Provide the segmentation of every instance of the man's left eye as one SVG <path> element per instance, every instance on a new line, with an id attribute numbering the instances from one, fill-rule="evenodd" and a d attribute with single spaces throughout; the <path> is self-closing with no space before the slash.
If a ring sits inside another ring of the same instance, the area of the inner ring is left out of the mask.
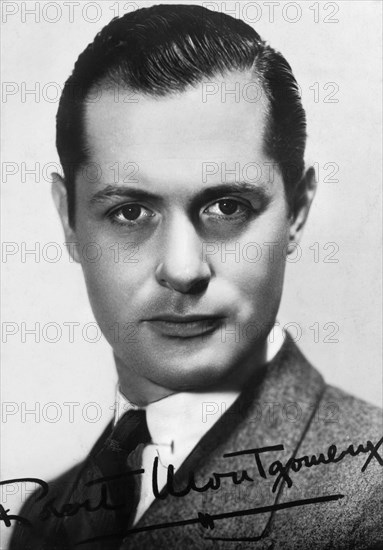
<path id="1" fill-rule="evenodd" d="M 232 218 L 241 217 L 249 212 L 249 208 L 243 203 L 233 199 L 220 199 L 205 209 L 204 212 L 210 214 L 214 216 L 225 218 L 226 217 Z"/>

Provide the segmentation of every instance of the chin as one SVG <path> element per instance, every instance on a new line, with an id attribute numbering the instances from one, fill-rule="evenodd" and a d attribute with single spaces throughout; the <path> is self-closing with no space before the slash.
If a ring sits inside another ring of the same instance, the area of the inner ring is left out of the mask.
<path id="1" fill-rule="evenodd" d="M 160 385 L 168 388 L 174 391 L 207 391 L 210 389 L 214 389 L 225 381 L 231 371 L 228 365 L 216 362 L 212 363 L 199 363 L 183 361 L 181 366 L 178 364 L 173 366 L 169 365 L 163 367 L 160 372 L 160 377 L 158 374 L 158 363 L 156 366 L 156 374 L 150 377 L 152 381 Z"/>

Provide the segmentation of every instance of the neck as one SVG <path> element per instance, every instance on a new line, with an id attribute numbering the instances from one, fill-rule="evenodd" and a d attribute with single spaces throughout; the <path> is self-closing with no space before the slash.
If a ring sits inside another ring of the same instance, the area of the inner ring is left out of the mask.
<path id="1" fill-rule="evenodd" d="M 153 382 L 138 375 L 133 371 L 129 369 L 127 365 L 118 357 L 114 355 L 115 362 L 117 370 L 120 390 L 131 403 L 140 407 L 144 407 L 153 402 L 158 401 L 176 392 L 175 391 L 161 386 Z"/>

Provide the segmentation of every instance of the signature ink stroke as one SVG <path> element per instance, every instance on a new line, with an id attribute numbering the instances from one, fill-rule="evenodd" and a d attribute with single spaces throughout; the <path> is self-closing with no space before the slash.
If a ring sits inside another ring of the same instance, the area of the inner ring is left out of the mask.
<path id="1" fill-rule="evenodd" d="M 360 471 L 365 472 L 373 458 L 383 467 L 383 458 L 378 452 L 383 443 L 383 437 L 375 444 L 368 440 L 365 444 L 349 445 L 346 449 L 339 451 L 335 443 L 329 446 L 326 453 L 320 453 L 316 455 L 297 457 L 292 456 L 284 463 L 277 459 L 267 467 L 260 456 L 285 449 L 282 444 L 272 446 L 236 451 L 224 454 L 223 458 L 247 455 L 253 455 L 257 472 L 262 478 L 267 479 L 267 473 L 275 478 L 271 492 L 275 493 L 282 482 L 286 482 L 287 486 L 291 487 L 293 483 L 291 472 L 297 473 L 303 468 L 310 468 L 322 465 L 335 464 L 341 462 L 346 456 L 353 457 L 363 454 L 368 455 Z M 99 540 L 109 539 L 145 531 L 196 524 L 200 524 L 206 528 L 214 529 L 215 521 L 236 517 L 260 514 L 287 508 L 334 501 L 345 497 L 341 494 L 334 494 L 308 499 L 299 500 L 268 506 L 211 515 L 212 514 L 199 512 L 198 517 L 177 521 L 131 529 L 123 533 L 111 534 L 81 541 L 78 544 Z M 157 480 L 158 464 L 158 457 L 154 458 L 152 472 L 152 485 L 153 495 L 158 499 L 166 499 L 169 495 L 179 498 L 184 497 L 192 491 L 202 493 L 206 491 L 218 491 L 221 486 L 221 479 L 230 478 L 234 485 L 255 481 L 246 470 L 226 472 L 214 472 L 207 482 L 201 486 L 196 485 L 194 472 L 190 472 L 186 487 L 176 490 L 174 486 L 175 474 L 173 465 L 168 465 L 167 480 L 164 488 L 160 491 Z M 72 502 L 64 503 L 59 510 L 55 506 L 55 498 L 51 499 L 45 503 L 39 515 L 39 519 L 44 521 L 53 516 L 62 518 L 75 515 L 82 509 L 89 513 L 102 509 L 110 511 L 124 507 L 125 503 L 114 505 L 108 503 L 107 482 L 112 477 L 102 477 L 89 481 L 86 486 L 101 484 L 99 500 L 96 504 L 92 504 L 88 498 L 80 502 Z M 50 488 L 48 483 L 38 478 L 26 477 L 0 481 L 0 485 L 5 485 L 24 482 L 35 483 L 40 486 L 41 493 L 35 498 L 37 503 L 49 494 Z M 19 515 L 9 514 L 10 510 L 0 504 L 0 521 L 9 528 L 14 520 L 30 526 L 30 520 Z M 113 478 L 128 475 L 143 475 L 144 469 L 129 472 L 120 476 L 112 476 Z"/>

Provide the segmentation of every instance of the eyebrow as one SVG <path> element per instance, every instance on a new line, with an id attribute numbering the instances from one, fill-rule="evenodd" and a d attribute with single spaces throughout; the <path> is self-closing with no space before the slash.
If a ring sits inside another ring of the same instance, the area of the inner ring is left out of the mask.
<path id="1" fill-rule="evenodd" d="M 160 200 L 159 196 L 142 189 L 128 187 L 122 186 L 108 185 L 104 188 L 93 195 L 89 201 L 89 204 L 92 205 L 97 203 L 106 201 L 110 199 L 121 198 L 128 198 L 146 200 Z"/>
<path id="2" fill-rule="evenodd" d="M 235 194 L 251 194 L 261 201 L 266 201 L 270 197 L 264 185 L 254 185 L 244 181 L 227 184 L 220 184 L 203 189 L 194 196 L 191 201 L 192 205 L 207 202 L 226 195 Z M 143 189 L 114 185 L 108 185 L 93 195 L 89 201 L 90 205 L 107 201 L 111 199 L 122 198 L 128 198 L 138 200 L 149 200 L 159 202 L 163 202 L 163 197 L 147 191 Z"/>
<path id="3" fill-rule="evenodd" d="M 221 184 L 203 189 L 192 200 L 192 204 L 203 202 L 207 202 L 216 199 L 225 195 L 238 194 L 251 194 L 260 201 L 265 201 L 269 198 L 269 194 L 267 191 L 265 186 L 259 185 L 257 186 L 244 181 L 227 184 Z"/>

